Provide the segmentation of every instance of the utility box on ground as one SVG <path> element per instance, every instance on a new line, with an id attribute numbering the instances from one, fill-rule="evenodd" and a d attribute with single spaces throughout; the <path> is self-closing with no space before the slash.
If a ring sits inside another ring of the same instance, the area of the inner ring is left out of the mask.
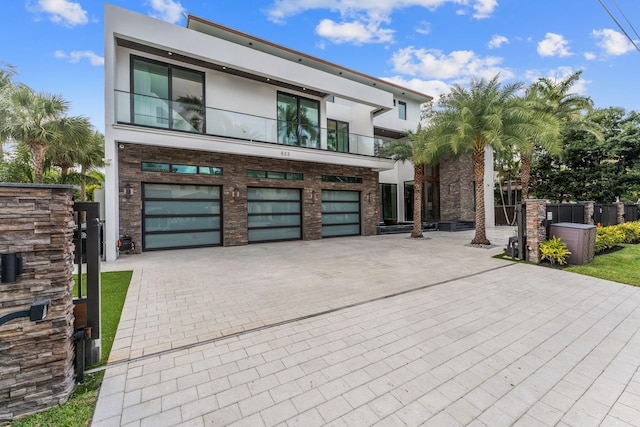
<path id="1" fill-rule="evenodd" d="M 596 225 L 572 223 L 557 223 L 550 226 L 550 238 L 555 237 L 561 238 L 571 253 L 567 260 L 568 263 L 574 265 L 581 265 L 591 263 L 594 258 L 595 253 Z"/>

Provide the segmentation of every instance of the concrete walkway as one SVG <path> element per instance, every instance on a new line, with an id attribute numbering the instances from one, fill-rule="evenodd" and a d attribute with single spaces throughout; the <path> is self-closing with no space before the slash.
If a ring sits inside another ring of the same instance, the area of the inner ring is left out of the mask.
<path id="1" fill-rule="evenodd" d="M 264 244 L 241 247 L 155 252 L 122 257 L 116 262 L 103 264 L 102 271 L 134 269 L 132 281 L 96 409 L 92 426 L 259 426 L 266 425 L 311 426 L 409 425 L 444 426 L 557 425 L 561 426 L 640 425 L 640 289 L 552 269 L 491 259 L 491 255 L 501 252 L 512 230 L 500 228 L 488 232 L 497 248 L 481 249 L 466 246 L 473 232 L 430 232 L 418 240 L 402 235 L 329 239 L 320 241 Z"/>

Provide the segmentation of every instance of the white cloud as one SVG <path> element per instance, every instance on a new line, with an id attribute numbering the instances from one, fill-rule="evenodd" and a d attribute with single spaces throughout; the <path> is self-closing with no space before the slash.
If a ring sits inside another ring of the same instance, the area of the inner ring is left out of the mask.
<path id="1" fill-rule="evenodd" d="M 358 45 L 365 43 L 385 43 L 393 41 L 394 30 L 379 27 L 382 23 L 371 21 L 367 23 L 359 21 L 337 23 L 329 19 L 323 19 L 316 28 L 316 33 L 321 36 L 329 39 L 336 43 L 352 43 Z"/>
<path id="2" fill-rule="evenodd" d="M 432 10 L 449 3 L 465 8 L 458 10 L 466 11 L 471 7 L 474 11 L 473 16 L 478 19 L 486 18 L 490 16 L 498 5 L 497 0 L 370 0 L 366 1 L 360 0 L 274 0 L 272 5 L 267 10 L 267 14 L 273 22 L 283 22 L 286 18 L 314 9 L 325 9 L 339 12 L 342 17 L 349 16 L 355 13 L 380 14 L 388 16 L 395 10 L 414 6 Z"/>
<path id="3" fill-rule="evenodd" d="M 387 78 L 383 78 L 381 79 L 416 91 L 420 93 L 428 95 L 434 98 L 433 102 L 436 103 L 440 96 L 449 92 L 451 87 L 450 85 L 440 80 L 422 80 L 417 78 L 409 79 L 405 79 L 399 75 Z"/>
<path id="4" fill-rule="evenodd" d="M 537 51 L 540 56 L 546 57 L 553 56 L 566 57 L 572 55 L 569 49 L 567 40 L 565 40 L 563 36 L 558 34 L 547 32 L 545 38 L 545 39 L 538 43 Z"/>
<path id="5" fill-rule="evenodd" d="M 420 25 L 416 30 L 419 34 L 427 35 L 431 33 L 431 24 L 428 22 L 421 22 Z"/>
<path id="6" fill-rule="evenodd" d="M 83 59 L 88 59 L 92 66 L 104 66 L 104 58 L 98 55 L 91 51 L 72 51 L 68 53 L 59 50 L 54 53 L 55 57 L 59 59 L 64 59 L 73 64 L 79 63 Z"/>
<path id="7" fill-rule="evenodd" d="M 594 60 L 598 57 L 592 52 L 585 52 L 584 55 L 585 59 L 590 60 Z"/>
<path id="8" fill-rule="evenodd" d="M 391 59 L 394 71 L 406 75 L 440 79 L 466 79 L 471 76 L 491 78 L 500 72 L 503 79 L 512 78 L 513 74 L 509 69 L 500 67 L 503 59 L 499 57 L 479 57 L 474 51 L 454 51 L 448 54 L 436 49 L 417 49 L 411 46 L 399 50 L 394 53 Z"/>
<path id="9" fill-rule="evenodd" d="M 178 23 L 182 18 L 186 10 L 179 1 L 169 0 L 149 0 L 149 3 L 154 12 L 150 14 L 152 16 L 170 23 Z"/>
<path id="10" fill-rule="evenodd" d="M 84 25 L 88 23 L 87 13 L 79 3 L 67 0 L 38 0 L 36 6 L 26 6 L 32 11 L 39 12 L 43 12 L 51 15 L 49 19 L 56 24 L 61 24 L 70 27 L 78 25 Z"/>
<path id="11" fill-rule="evenodd" d="M 488 44 L 489 49 L 493 49 L 500 48 L 503 44 L 507 44 L 509 43 L 509 39 L 507 37 L 499 35 L 494 35 Z"/>
<path id="12" fill-rule="evenodd" d="M 604 29 L 600 30 L 593 30 L 591 36 L 599 40 L 596 44 L 603 49 L 604 49 L 607 54 L 617 56 L 625 54 L 635 49 L 632 43 L 621 33 L 611 29 Z"/>
<path id="13" fill-rule="evenodd" d="M 550 70 L 543 74 L 535 70 L 529 70 L 526 74 L 527 79 L 534 83 L 539 78 L 544 77 L 548 78 L 557 83 L 579 70 L 577 70 L 569 66 L 561 66 L 557 68 Z M 587 86 L 592 82 L 583 78 L 584 74 L 573 84 L 569 93 L 574 94 L 583 95 L 587 95 Z"/>
<path id="14" fill-rule="evenodd" d="M 497 0 L 477 0 L 473 6 L 475 12 L 473 16 L 477 19 L 482 19 L 490 17 L 495 8 L 499 5 Z"/>

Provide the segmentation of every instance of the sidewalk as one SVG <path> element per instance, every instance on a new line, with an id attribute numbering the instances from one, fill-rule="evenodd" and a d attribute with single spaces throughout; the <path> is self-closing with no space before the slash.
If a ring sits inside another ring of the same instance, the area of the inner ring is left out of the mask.
<path id="1" fill-rule="evenodd" d="M 135 269 L 110 362 L 122 362 L 107 370 L 94 417 L 93 426 L 343 425 L 556 425 L 634 425 L 640 417 L 640 374 L 636 371 L 640 363 L 640 289 L 555 270 L 492 259 L 490 255 L 501 252 L 512 231 L 500 228 L 489 231 L 496 249 L 468 248 L 472 232 L 428 232 L 420 241 L 404 235 L 347 238 L 151 253 L 126 257 L 102 266 L 103 270 Z"/>

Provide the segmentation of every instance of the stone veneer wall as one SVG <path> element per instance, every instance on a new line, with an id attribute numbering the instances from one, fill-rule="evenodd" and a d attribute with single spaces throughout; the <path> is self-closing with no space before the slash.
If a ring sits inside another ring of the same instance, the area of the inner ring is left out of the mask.
<path id="1" fill-rule="evenodd" d="M 615 202 L 616 208 L 616 222 L 617 224 L 621 224 L 625 222 L 625 206 L 623 202 Z"/>
<path id="2" fill-rule="evenodd" d="M 349 190 L 361 192 L 361 235 L 376 235 L 379 219 L 378 173 L 372 169 L 327 164 L 235 155 L 220 153 L 121 143 L 118 151 L 119 181 L 120 223 L 119 236 L 129 234 L 136 244 L 136 252 L 140 252 L 142 245 L 142 183 L 152 183 L 222 185 L 223 246 L 243 245 L 248 243 L 247 228 L 247 187 L 303 188 L 302 200 L 303 206 L 303 240 L 322 239 L 322 214 L 321 191 L 325 189 L 332 190 Z M 177 174 L 141 171 L 141 161 L 219 167 L 223 168 L 223 176 Z M 304 173 L 304 181 L 270 179 L 247 178 L 246 169 Z M 321 175 L 336 175 L 361 177 L 364 181 L 360 184 L 322 182 Z M 237 201 L 232 198 L 233 188 L 239 189 L 240 195 Z M 127 199 L 125 192 L 128 183 L 134 194 Z"/>
<path id="3" fill-rule="evenodd" d="M 546 207 L 547 201 L 538 199 L 525 199 L 526 215 L 526 243 L 527 247 L 522 249 L 527 251 L 527 256 L 526 260 L 537 264 L 540 263 L 540 256 L 539 245 L 547 239 L 545 223 L 546 217 Z"/>
<path id="4" fill-rule="evenodd" d="M 584 205 L 584 223 L 590 225 L 594 225 L 594 221 L 595 203 L 592 201 L 585 201 L 581 202 L 578 202 L 583 205 Z"/>
<path id="5" fill-rule="evenodd" d="M 23 258 L 23 272 L 14 283 L 0 283 L 0 317 L 15 311 L 28 309 L 33 302 L 39 300 L 50 300 L 49 311 L 45 320 L 35 323 L 26 318 L 15 319 L 0 326 L 0 421 L 39 411 L 66 402 L 74 386 L 73 371 L 74 348 L 72 339 L 73 327 L 72 275 L 73 267 L 73 250 L 72 237 L 74 224 L 72 208 L 73 187 L 67 186 L 0 184 L 0 253 L 20 252 Z"/>
<path id="6" fill-rule="evenodd" d="M 473 180 L 473 164 L 471 158 L 460 158 L 456 160 L 444 160 L 440 162 L 440 219 L 443 221 L 475 221 L 475 214 L 473 200 L 474 185 Z"/>

